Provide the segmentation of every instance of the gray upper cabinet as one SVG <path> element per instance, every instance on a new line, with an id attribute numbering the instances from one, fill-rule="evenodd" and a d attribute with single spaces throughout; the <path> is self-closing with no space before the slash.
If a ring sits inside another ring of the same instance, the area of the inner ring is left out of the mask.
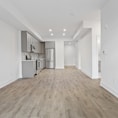
<path id="1" fill-rule="evenodd" d="M 55 48 L 55 42 L 53 41 L 49 41 L 51 42 L 45 42 L 45 48 Z"/>
<path id="2" fill-rule="evenodd" d="M 40 53 L 40 49 L 39 51 L 40 46 L 40 42 L 33 37 L 32 36 L 33 41 L 32 39 L 32 51 L 35 53 Z"/>
<path id="3" fill-rule="evenodd" d="M 40 53 L 44 54 L 45 52 L 45 42 L 40 42 Z"/>
<path id="4" fill-rule="evenodd" d="M 22 52 L 30 52 L 31 51 L 30 42 L 30 37 L 29 37 L 27 32 L 26 31 L 22 31 L 21 34 L 21 40 Z"/>
<path id="5" fill-rule="evenodd" d="M 37 40 L 31 35 L 26 31 L 21 31 L 21 40 L 22 52 L 29 52 L 36 53 L 40 53 L 40 44 L 39 46 L 40 42 Z"/>

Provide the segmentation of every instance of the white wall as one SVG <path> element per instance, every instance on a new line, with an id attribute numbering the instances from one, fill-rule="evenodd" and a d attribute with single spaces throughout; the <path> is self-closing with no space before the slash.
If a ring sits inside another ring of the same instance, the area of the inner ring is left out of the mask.
<path id="1" fill-rule="evenodd" d="M 64 69 L 64 41 L 60 40 L 61 41 L 55 41 L 55 68 L 58 69 Z"/>
<path id="2" fill-rule="evenodd" d="M 99 56 L 98 51 L 99 53 L 98 48 L 98 41 L 97 37 L 101 37 L 101 21 L 100 20 L 98 21 L 85 21 L 84 23 L 85 27 L 91 28 L 90 27 L 92 28 L 92 78 L 95 79 L 99 78 L 98 67 L 98 62 Z"/>
<path id="3" fill-rule="evenodd" d="M 99 53 L 98 55 L 99 50 L 98 39 L 98 36 L 100 40 L 101 34 L 101 14 L 100 10 L 98 10 L 93 12 L 92 13 L 85 17 L 81 27 L 79 30 L 81 31 L 78 32 L 79 36 L 75 38 L 77 39 L 75 40 L 79 40 L 81 41 L 77 43 L 75 47 L 76 47 L 76 67 L 80 69 L 86 73 L 84 74 L 86 74 L 92 78 L 93 79 L 97 79 L 99 78 L 98 65 Z M 83 38 L 87 39 L 83 44 L 81 40 L 84 40 L 81 37 L 82 34 L 85 29 L 87 30 L 91 30 L 91 36 L 86 36 Z M 89 59 L 89 63 L 86 61 L 84 60 L 83 56 L 84 57 L 86 52 L 84 48 L 88 48 L 90 50 L 86 50 L 89 51 L 89 53 L 87 53 L 88 57 L 87 59 L 92 56 L 91 60 L 92 60 L 91 64 L 90 65 L 90 61 Z M 91 44 L 91 48 L 89 47 L 90 48 L 86 47 L 89 45 L 90 47 L 89 41 L 87 44 L 87 40 L 89 39 Z M 82 43 L 82 46 L 83 48 L 84 49 L 80 50 L 81 45 L 78 43 Z M 81 64 L 83 64 L 83 60 L 85 61 L 86 66 L 86 67 Z M 83 52 L 84 50 L 84 54 Z M 90 52 L 91 51 L 91 54 Z"/>
<path id="4" fill-rule="evenodd" d="M 118 8 L 118 1 L 116 0 L 110 0 L 108 4 L 102 9 L 102 42 L 101 40 L 102 51 L 104 51 L 103 55 L 102 53 L 102 59 L 101 57 L 102 63 L 102 70 L 101 77 L 102 75 L 101 86 L 102 86 L 108 90 L 113 94 L 118 97 L 118 12 L 117 14 Z"/>
<path id="5" fill-rule="evenodd" d="M 78 41 L 76 41 L 75 46 L 75 64 L 76 68 L 80 69 L 79 68 L 79 46 Z"/>
<path id="6" fill-rule="evenodd" d="M 81 63 L 80 61 L 78 66 L 80 70 L 81 68 L 81 72 L 82 71 L 90 77 L 92 78 L 92 32 L 91 31 L 85 35 L 78 43 L 79 44 L 78 47 L 79 47 L 78 52 L 79 50 L 78 61 L 82 60 L 81 61 Z"/>
<path id="7" fill-rule="evenodd" d="M 19 50 L 18 42 L 19 36 L 19 32 L 15 29 L 9 25 L 5 23 L 2 21 L 0 21 L 0 88 L 14 81 L 19 78 L 20 74 L 19 76 L 19 66 L 20 63 L 19 59 L 20 61 Z"/>
<path id="8" fill-rule="evenodd" d="M 68 42 L 69 43 L 65 43 L 64 48 L 64 65 L 67 66 L 75 66 L 75 44 Z"/>

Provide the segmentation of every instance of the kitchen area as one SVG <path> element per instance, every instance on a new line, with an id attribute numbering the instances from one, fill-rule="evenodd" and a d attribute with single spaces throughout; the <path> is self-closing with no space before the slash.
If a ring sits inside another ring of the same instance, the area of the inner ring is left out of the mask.
<path id="1" fill-rule="evenodd" d="M 28 32 L 26 31 L 21 31 L 21 41 L 22 57 L 22 77 L 25 78 L 31 78 L 38 74 L 40 74 L 41 71 L 46 68 L 49 69 L 54 69 L 55 67 L 55 42 L 42 42 L 38 40 L 38 39 Z"/>

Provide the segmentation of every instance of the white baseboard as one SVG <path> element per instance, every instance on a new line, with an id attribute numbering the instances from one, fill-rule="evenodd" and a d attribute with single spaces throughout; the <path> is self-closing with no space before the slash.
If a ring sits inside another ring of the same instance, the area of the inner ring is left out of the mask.
<path id="1" fill-rule="evenodd" d="M 92 79 L 92 76 L 84 71 L 82 70 L 81 70 L 83 73 Z"/>
<path id="2" fill-rule="evenodd" d="M 113 95 L 118 98 L 118 93 L 115 92 L 111 87 L 106 84 L 102 82 L 101 81 L 100 86 L 103 87 L 105 89 Z"/>
<path id="3" fill-rule="evenodd" d="M 93 76 L 92 79 L 95 80 L 100 79 L 100 76 Z"/>
<path id="4" fill-rule="evenodd" d="M 77 66 L 74 64 L 72 65 L 63 65 L 66 66 Z"/>
<path id="5" fill-rule="evenodd" d="M 0 89 L 12 83 L 18 79 L 14 79 L 16 80 L 10 80 L 4 83 L 0 84 Z"/>
<path id="6" fill-rule="evenodd" d="M 54 69 L 64 69 L 64 67 L 59 67 L 61 68 L 57 67 Z"/>
<path id="7" fill-rule="evenodd" d="M 94 75 L 94 77 L 83 70 L 79 69 L 80 70 L 86 75 L 92 79 L 94 80 L 95 79 L 96 80 L 100 78 L 101 77 L 96 76 L 96 78 Z"/>

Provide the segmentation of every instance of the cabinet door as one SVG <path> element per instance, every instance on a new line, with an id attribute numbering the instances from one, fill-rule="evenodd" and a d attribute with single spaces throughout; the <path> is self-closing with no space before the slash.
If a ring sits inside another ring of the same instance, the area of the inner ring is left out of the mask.
<path id="1" fill-rule="evenodd" d="M 45 43 L 42 43 L 42 52 L 44 55 L 45 51 Z"/>
<path id="2" fill-rule="evenodd" d="M 34 38 L 32 38 L 32 51 L 35 53 L 39 53 L 39 41 Z"/>
<path id="3" fill-rule="evenodd" d="M 43 63 L 43 68 L 47 67 L 46 66 L 46 63 L 44 58 Z"/>
<path id="4" fill-rule="evenodd" d="M 32 50 L 35 54 L 36 52 L 36 42 L 34 38 L 32 36 L 32 42 L 31 40 L 32 44 Z"/>
<path id="5" fill-rule="evenodd" d="M 36 72 L 36 61 L 22 61 L 22 74 L 24 78 L 27 77 L 25 78 L 29 77 L 27 78 L 32 77 L 33 77 Z"/>
<path id="6" fill-rule="evenodd" d="M 27 52 L 30 52 L 31 50 L 31 37 L 27 32 Z"/>
<path id="7" fill-rule="evenodd" d="M 44 42 L 40 42 L 40 53 L 44 54 L 45 52 L 45 43 Z"/>
<path id="8" fill-rule="evenodd" d="M 41 42 L 39 42 L 39 53 L 41 53 Z"/>
<path id="9" fill-rule="evenodd" d="M 39 41 L 38 40 L 34 41 L 36 42 L 35 45 L 36 51 L 35 49 L 36 53 L 39 53 Z"/>
<path id="10" fill-rule="evenodd" d="M 43 69 L 43 61 L 41 59 L 40 64 L 40 68 Z"/>
<path id="11" fill-rule="evenodd" d="M 49 42 L 45 42 L 45 48 L 55 48 L 55 42 L 51 41 Z"/>
<path id="12" fill-rule="evenodd" d="M 22 52 L 30 52 L 30 35 L 25 31 L 21 31 L 21 40 Z"/>

